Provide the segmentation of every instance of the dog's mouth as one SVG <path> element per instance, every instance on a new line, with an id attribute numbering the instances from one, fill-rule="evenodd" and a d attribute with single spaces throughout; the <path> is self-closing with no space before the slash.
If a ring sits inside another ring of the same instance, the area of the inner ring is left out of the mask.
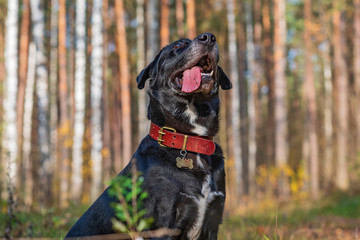
<path id="1" fill-rule="evenodd" d="M 208 94 L 212 92 L 214 85 L 215 81 L 214 74 L 216 70 L 216 64 L 214 60 L 210 57 L 206 55 L 202 57 L 194 64 L 189 64 L 189 66 L 175 73 L 171 79 L 174 87 L 176 90 L 185 93 L 199 93 Z"/>

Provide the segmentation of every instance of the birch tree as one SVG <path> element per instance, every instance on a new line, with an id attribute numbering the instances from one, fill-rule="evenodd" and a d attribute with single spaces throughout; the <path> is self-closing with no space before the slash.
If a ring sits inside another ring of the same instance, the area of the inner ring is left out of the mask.
<path id="1" fill-rule="evenodd" d="M 102 29 L 103 25 L 102 16 L 102 0 L 93 0 L 92 17 L 92 37 L 91 41 L 92 46 L 91 65 L 91 102 L 92 114 L 91 118 L 92 142 L 91 156 L 92 164 L 92 174 L 91 199 L 93 202 L 97 198 L 102 185 L 102 157 L 101 153 L 102 149 L 102 131 L 101 127 L 102 121 L 101 101 L 102 97 L 102 79 L 103 73 L 102 73 L 103 47 Z"/>
<path id="2" fill-rule="evenodd" d="M 344 33 L 343 29 L 344 25 L 341 15 L 341 5 L 338 0 L 333 0 L 333 13 L 332 18 L 333 32 L 334 66 L 334 81 L 337 92 L 337 111 L 336 115 L 337 127 L 337 151 L 336 172 L 335 185 L 341 190 L 346 191 L 349 187 L 349 179 L 347 167 L 347 152 L 348 120 L 348 101 L 347 97 L 348 83 L 348 73 L 345 58 L 345 52 Z"/>
<path id="3" fill-rule="evenodd" d="M 285 0 L 274 0 L 273 10 L 274 12 L 274 92 L 275 100 L 274 104 L 275 116 L 275 163 L 278 168 L 283 169 L 287 164 L 288 154 L 287 131 L 287 118 L 286 95 L 286 78 L 285 74 L 286 64 L 286 29 L 285 6 Z M 282 176 L 280 177 L 278 190 L 280 195 L 288 195 L 288 184 L 283 171 L 282 172 Z"/>
<path id="4" fill-rule="evenodd" d="M 85 107 L 85 82 L 86 60 L 86 23 L 86 0 L 77 0 L 76 5 L 76 47 L 75 76 L 75 83 L 74 87 L 75 103 L 74 135 L 73 140 L 72 172 L 71 182 L 72 186 L 71 190 L 73 199 L 79 201 L 82 187 L 82 175 L 83 155 L 82 148 L 84 133 L 85 125 L 84 127 Z"/>
<path id="5" fill-rule="evenodd" d="M 231 118 L 231 122 L 233 129 L 232 137 L 233 149 L 233 155 L 235 163 L 236 183 L 236 193 L 239 197 L 243 192 L 243 175 L 242 177 L 243 168 L 241 154 L 240 129 L 240 120 L 239 118 L 240 114 L 240 110 L 239 83 L 237 69 L 237 53 L 236 36 L 235 21 L 234 8 L 234 4 L 233 0 L 227 0 L 227 14 L 229 41 L 230 74 L 230 78 L 232 81 L 233 87 L 231 93 L 231 111 L 232 113 Z"/>
<path id="6" fill-rule="evenodd" d="M 11 192 L 16 182 L 16 176 L 17 166 L 16 162 L 17 156 L 17 137 L 16 114 L 16 99 L 18 87 L 18 72 L 17 74 L 18 66 L 18 27 L 18 17 L 19 5 L 18 1 L 8 0 L 8 5 L 6 21 L 5 50 L 5 68 L 7 73 L 4 93 L 5 95 L 3 104 L 5 127 L 3 139 L 3 158 L 7 160 L 8 184 Z"/>

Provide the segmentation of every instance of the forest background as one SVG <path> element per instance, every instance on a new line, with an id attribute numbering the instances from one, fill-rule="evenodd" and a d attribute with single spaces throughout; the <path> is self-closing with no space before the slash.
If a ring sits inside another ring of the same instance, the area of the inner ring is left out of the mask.
<path id="1" fill-rule="evenodd" d="M 138 0 L 134 1 L 112 0 L 0 0 L 0 193 L 1 197 L 0 236 L 10 233 L 14 236 L 53 236 L 45 226 L 59 228 L 63 234 L 81 213 L 77 206 L 89 206 L 104 189 L 109 181 L 126 165 L 141 139 L 147 134 L 149 123 L 146 118 L 146 92 L 137 90 L 135 77 L 166 44 L 182 37 L 193 38 L 206 31 L 216 35 L 221 57 L 220 64 L 233 82 L 233 90 L 221 93 L 221 128 L 215 141 L 222 145 L 226 158 L 227 185 L 226 216 L 224 236 L 251 234 L 271 234 L 268 225 L 277 226 L 272 230 L 277 237 L 297 232 L 287 225 L 282 229 L 278 223 L 278 211 L 291 204 L 311 212 L 311 219 L 321 216 L 321 209 L 331 209 L 337 220 L 314 221 L 328 226 L 325 222 L 335 223 L 333 231 L 350 229 L 350 234 L 357 234 L 360 213 L 360 137 L 360 0 L 245 0 L 241 1 L 227 0 Z M 294 218 L 293 213 L 281 214 L 285 222 Z M 262 215 L 259 219 L 246 217 L 251 213 Z M 339 217 L 350 217 L 350 222 Z M 332 228 L 324 227 L 333 235 Z"/>

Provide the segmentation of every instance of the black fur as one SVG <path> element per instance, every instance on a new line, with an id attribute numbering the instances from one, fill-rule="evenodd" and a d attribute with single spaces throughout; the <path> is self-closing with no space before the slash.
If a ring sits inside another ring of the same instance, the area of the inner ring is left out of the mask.
<path id="1" fill-rule="evenodd" d="M 201 132 L 210 137 L 214 136 L 218 130 L 219 120 L 218 116 L 220 104 L 218 94 L 218 85 L 225 89 L 231 89 L 231 83 L 221 68 L 217 65 L 219 58 L 218 48 L 213 34 L 206 33 L 199 36 L 192 41 L 188 39 L 182 39 L 165 47 L 148 66 L 137 77 L 138 88 L 142 89 L 147 85 L 150 102 L 148 110 L 148 117 L 154 124 L 176 128 L 178 132 L 195 135 Z M 217 234 L 224 207 L 225 195 L 225 177 L 223 156 L 221 148 L 217 145 L 214 154 L 210 156 L 188 152 L 187 157 L 193 159 L 194 169 L 176 168 L 176 158 L 181 156 L 179 150 L 162 147 L 148 135 L 142 141 L 132 158 L 136 160 L 137 168 L 144 176 L 144 190 L 149 193 L 145 203 L 148 216 L 154 219 L 153 229 L 164 227 L 171 228 L 178 228 L 183 232 L 177 237 L 165 237 L 160 239 L 189 239 L 189 235 L 197 222 L 199 207 L 196 200 L 207 197 L 206 208 L 200 230 L 193 239 L 217 239 Z M 97 235 L 113 233 L 110 219 L 115 216 L 109 202 L 117 200 L 109 198 L 106 190 L 85 213 L 72 228 L 66 237 Z M 184 93 L 175 78 L 185 70 L 199 64 L 206 71 L 212 70 L 216 73 L 211 80 L 204 80 L 198 90 L 191 93 Z M 130 174 L 130 167 L 131 162 L 119 175 Z M 208 182 L 210 194 L 202 189 L 204 182 Z"/>

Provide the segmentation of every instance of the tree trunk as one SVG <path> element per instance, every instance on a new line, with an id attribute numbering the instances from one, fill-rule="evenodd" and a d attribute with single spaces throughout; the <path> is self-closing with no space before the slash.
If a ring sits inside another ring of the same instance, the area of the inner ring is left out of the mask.
<path id="1" fill-rule="evenodd" d="M 353 65 L 354 69 L 354 81 L 357 106 L 356 118 L 357 130 L 357 143 L 358 149 L 356 150 L 360 151 L 360 107 L 359 109 L 360 103 L 360 51 L 360 0 L 354 0 L 355 9 L 354 22 L 354 52 L 353 57 L 354 55 L 354 61 Z"/>
<path id="2" fill-rule="evenodd" d="M 85 83 L 86 61 L 86 23 L 86 0 L 77 0 L 76 5 L 76 47 L 75 76 L 75 83 L 74 87 L 75 103 L 74 135 L 73 139 L 72 174 L 71 182 L 72 188 L 72 194 L 73 200 L 78 201 L 80 200 L 81 191 L 83 182 L 82 175 L 83 157 L 83 153 L 82 149 L 83 145 L 83 140 L 85 127 L 84 123 L 85 113 Z"/>
<path id="3" fill-rule="evenodd" d="M 169 44 L 169 0 L 161 0 L 161 12 L 160 37 L 161 35 L 160 42 L 160 46 L 161 48 Z"/>
<path id="4" fill-rule="evenodd" d="M 5 93 L 3 88 L 5 81 L 6 76 L 5 63 L 4 59 L 5 59 L 4 49 L 5 45 L 4 41 L 5 33 L 5 23 L 7 7 L 6 6 L 6 0 L 2 0 L 4 1 L 0 1 L 0 87 L 1 85 L 0 92 L 0 122 L 4 121 L 3 120 L 3 101 Z M 0 168 L 0 197 L 1 197 L 5 198 L 6 188 L 5 184 L 7 180 L 6 179 L 6 172 L 8 171 L 4 168 Z M 0 165 L 5 167 L 7 163 L 3 157 L 1 157 L 0 160 Z M 3 128 L 0 128 L 0 142 L 2 138 L 3 140 Z M 0 156 L 2 156 L 2 148 L 2 144 L 0 144 Z"/>
<path id="5" fill-rule="evenodd" d="M 37 47 L 36 86 L 36 91 L 38 102 L 38 119 L 39 123 L 38 128 L 38 141 L 40 153 L 40 162 L 39 175 L 41 192 L 39 193 L 41 207 L 49 206 L 53 200 L 52 197 L 53 169 L 54 164 L 50 158 L 49 145 L 50 141 L 49 136 L 49 123 L 48 119 L 49 113 L 48 79 L 48 77 L 46 50 L 44 42 L 45 22 L 44 12 L 41 6 L 41 0 L 31 0 L 31 14 L 33 25 L 33 40 Z"/>
<path id="6" fill-rule="evenodd" d="M 237 69 L 238 64 L 237 59 L 236 31 L 235 24 L 234 8 L 234 4 L 233 0 L 227 0 L 227 12 L 229 47 L 230 73 L 230 79 L 232 80 L 233 88 L 231 92 L 231 110 L 232 114 L 231 119 L 232 128 L 233 128 L 231 139 L 232 146 L 233 152 L 233 156 L 235 163 L 236 192 L 237 198 L 240 197 L 243 192 L 243 164 L 241 156 L 240 128 L 240 108 L 239 85 L 239 79 Z"/>
<path id="7" fill-rule="evenodd" d="M 50 23 L 51 27 L 50 46 L 50 73 L 49 78 L 50 108 L 50 119 L 49 123 L 50 129 L 50 156 L 51 162 L 56 163 L 57 168 L 60 169 L 60 165 L 59 161 L 61 160 L 58 156 L 57 136 L 58 126 L 57 127 L 58 119 L 58 115 L 57 98 L 58 94 L 57 89 L 58 89 L 57 85 L 58 67 L 58 11 L 59 7 L 58 0 L 51 0 L 51 16 Z M 59 181 L 61 181 L 60 172 L 62 171 L 56 171 L 55 174 L 57 189 L 60 189 L 59 185 Z M 55 191 L 55 194 L 57 194 L 56 198 L 59 202 L 60 195 L 61 197 L 60 191 Z"/>
<path id="8" fill-rule="evenodd" d="M 28 56 L 29 38 L 30 15 L 30 0 L 24 0 L 22 8 L 23 10 L 21 28 L 20 34 L 21 32 L 19 51 L 19 78 L 17 98 L 17 132 L 18 157 L 20 165 L 17 173 L 20 179 L 18 182 L 18 189 L 19 187 L 23 190 L 20 192 L 23 192 L 24 183 L 24 179 L 25 173 L 24 173 L 22 152 L 23 136 L 23 125 L 24 117 L 23 119 L 24 110 L 25 90 L 26 86 L 27 74 Z"/>
<path id="9" fill-rule="evenodd" d="M 187 30 L 188 28 L 187 37 L 190 39 L 192 39 L 196 37 L 196 21 L 195 0 L 186 0 L 187 18 L 186 16 L 187 22 Z"/>
<path id="10" fill-rule="evenodd" d="M 179 38 L 185 37 L 184 36 L 184 11 L 183 0 L 176 0 L 176 16 L 177 30 L 177 34 Z"/>
<path id="11" fill-rule="evenodd" d="M 288 196 L 288 184 L 287 179 L 283 170 L 287 166 L 288 162 L 287 126 L 287 118 L 286 95 L 286 79 L 285 75 L 286 65 L 286 29 L 285 6 L 285 0 L 274 0 L 274 76 L 274 92 L 275 100 L 274 104 L 275 116 L 275 163 L 278 168 L 282 169 L 278 189 L 280 196 Z"/>
<path id="12" fill-rule="evenodd" d="M 19 8 L 18 1 L 8 0 L 8 4 L 6 22 L 5 49 L 5 57 L 6 61 L 5 66 L 7 75 L 6 77 L 3 106 L 5 127 L 3 139 L 3 154 L 2 158 L 6 159 L 6 163 L 8 180 L 8 188 L 12 191 L 17 181 L 16 177 L 17 169 L 17 137 L 16 114 L 16 99 L 18 87 L 18 15 Z"/>
<path id="13" fill-rule="evenodd" d="M 145 31 L 144 22 L 144 0 L 137 0 L 136 17 L 137 17 L 138 25 L 136 30 L 137 38 L 137 72 L 138 74 L 144 69 L 145 65 L 145 39 L 144 35 Z M 147 95 L 145 90 L 141 91 L 138 91 L 138 123 L 139 127 L 138 131 L 138 141 L 140 142 L 147 134 L 149 124 L 147 117 Z"/>
<path id="14" fill-rule="evenodd" d="M 132 155 L 132 137 L 131 130 L 132 132 L 131 121 L 131 113 L 130 90 L 130 84 L 129 67 L 127 54 L 128 52 L 126 36 L 125 18 L 124 15 L 123 1 L 115 1 L 115 9 L 117 20 L 116 27 L 117 25 L 117 44 L 119 55 L 120 80 L 121 90 L 121 96 L 122 130 L 122 134 L 123 152 L 122 157 L 123 166 L 127 165 Z"/>
<path id="15" fill-rule="evenodd" d="M 245 1 L 246 29 L 247 37 L 246 42 L 247 50 L 248 78 L 247 80 L 248 84 L 248 123 L 249 135 L 248 139 L 249 155 L 247 162 L 244 166 L 245 172 L 244 170 L 245 186 L 245 192 L 249 194 L 250 189 L 254 189 L 254 185 L 256 168 L 256 153 L 257 149 L 256 140 L 256 101 L 257 95 L 255 91 L 253 91 L 257 89 L 257 85 L 259 81 L 257 73 L 256 72 L 260 70 L 255 68 L 255 51 L 254 38 L 253 23 L 252 8 L 251 3 Z"/>
<path id="16" fill-rule="evenodd" d="M 333 2 L 333 13 L 332 17 L 333 31 L 334 65 L 334 81 L 337 92 L 337 109 L 336 118 L 338 126 L 337 127 L 337 153 L 336 174 L 335 185 L 341 190 L 346 191 L 349 187 L 349 178 L 347 168 L 347 148 L 348 140 L 347 142 L 348 130 L 348 101 L 347 97 L 348 83 L 348 74 L 344 55 L 345 49 L 345 43 L 343 38 L 344 34 L 343 28 L 344 23 L 342 21 L 341 16 L 340 3 L 335 0 Z"/>
<path id="17" fill-rule="evenodd" d="M 68 143 L 70 138 L 70 123 L 68 111 L 68 86 L 67 82 L 66 61 L 66 0 L 59 0 L 59 17 L 58 21 L 59 33 L 58 35 L 59 39 L 58 47 L 59 69 L 58 93 L 59 95 L 60 121 L 59 130 L 58 137 L 59 135 L 60 167 L 60 206 L 63 207 L 67 206 L 68 181 L 67 182 L 69 172 L 68 167 L 70 162 L 69 149 Z"/>
<path id="18" fill-rule="evenodd" d="M 111 137 L 110 122 L 109 95 L 107 78 L 108 66 L 108 30 L 111 24 L 109 20 L 108 13 L 109 4 L 108 0 L 103 0 L 102 16 L 104 25 L 103 38 L 103 58 L 102 67 L 103 77 L 102 75 L 103 81 L 103 88 L 102 86 L 103 91 L 102 95 L 103 113 L 103 134 L 102 132 L 103 140 L 103 173 L 104 177 L 103 181 L 107 182 L 111 180 L 112 167 L 112 163 L 111 161 L 112 157 L 111 150 Z"/>
<path id="19" fill-rule="evenodd" d="M 266 77 L 267 85 L 268 89 L 267 100 L 267 110 L 266 133 L 266 165 L 273 165 L 275 157 L 274 155 L 275 145 L 275 126 L 274 103 L 275 99 L 274 92 L 274 80 L 273 49 L 273 45 L 271 32 L 270 0 L 264 0 L 262 10 L 262 19 L 264 34 L 263 40 L 264 52 L 264 73 Z"/>
<path id="20" fill-rule="evenodd" d="M 318 145 L 317 134 L 316 130 L 317 122 L 316 96 L 315 83 L 313 66 L 312 59 L 313 48 L 312 43 L 312 15 L 311 0 L 305 0 L 304 5 L 304 9 L 305 31 L 304 35 L 305 47 L 305 78 L 303 96 L 304 94 L 304 101 L 306 109 L 305 121 L 306 127 L 305 126 L 306 131 L 305 138 L 309 139 L 308 140 L 309 145 L 309 159 L 305 159 L 309 168 L 310 183 L 311 195 L 313 199 L 318 199 L 319 195 L 319 180 Z"/>
<path id="21" fill-rule="evenodd" d="M 29 46 L 28 63 L 26 88 L 25 93 L 25 100 L 24 111 L 23 136 L 23 159 L 25 176 L 24 187 L 24 201 L 26 206 L 30 207 L 33 202 L 32 196 L 33 186 L 33 178 L 34 178 L 32 173 L 33 169 L 33 165 L 30 157 L 31 153 L 31 142 L 32 126 L 33 104 L 35 81 L 36 57 L 36 45 L 32 42 Z"/>
<path id="22" fill-rule="evenodd" d="M 91 37 L 92 45 L 91 68 L 91 102 L 92 114 L 91 119 L 92 147 L 91 151 L 92 169 L 92 182 L 90 198 L 94 202 L 99 194 L 100 190 L 102 190 L 102 157 L 101 153 L 103 145 L 102 142 L 101 120 L 102 116 L 101 106 L 102 92 L 102 79 L 103 73 L 102 73 L 103 47 L 103 43 L 102 30 L 103 26 L 102 15 L 102 0 L 93 0 L 92 17 L 92 39 Z"/>
<path id="23" fill-rule="evenodd" d="M 147 20 L 146 18 L 147 23 L 148 37 L 146 53 L 146 62 L 147 64 L 151 62 L 158 52 L 159 50 L 159 46 L 158 41 L 159 43 L 158 37 L 159 39 L 158 32 L 158 1 L 154 0 L 148 0 L 147 11 Z"/>

